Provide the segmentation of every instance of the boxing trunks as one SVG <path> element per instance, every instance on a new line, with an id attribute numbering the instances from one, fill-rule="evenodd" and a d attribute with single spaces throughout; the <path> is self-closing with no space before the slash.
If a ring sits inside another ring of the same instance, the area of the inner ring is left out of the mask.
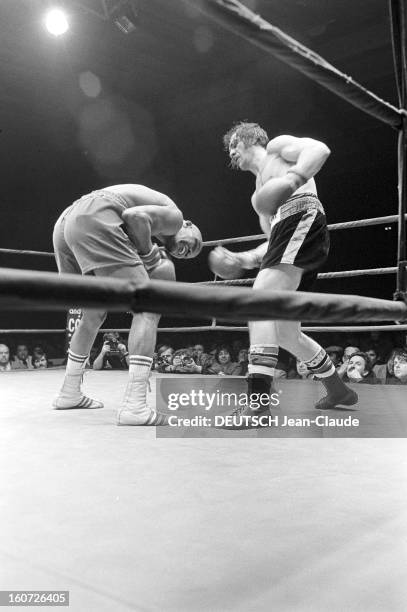
<path id="1" fill-rule="evenodd" d="M 300 285 L 297 290 L 304 291 L 311 291 L 319 271 L 327 259 L 330 244 L 324 209 L 315 194 L 309 193 L 301 193 L 290 198 L 282 205 L 271 219 L 271 232 L 267 251 L 262 261 L 260 269 L 269 268 L 282 263 L 294 265 L 304 270 Z"/>
<path id="2" fill-rule="evenodd" d="M 129 206 L 126 200 L 119 194 L 106 190 L 98 190 L 84 196 L 75 202 L 62 213 L 55 225 L 53 237 L 55 255 L 59 271 L 65 273 L 77 273 L 85 274 L 90 273 L 96 269 L 112 266 L 126 266 L 143 265 L 135 247 L 126 234 L 121 216 L 122 212 Z"/>

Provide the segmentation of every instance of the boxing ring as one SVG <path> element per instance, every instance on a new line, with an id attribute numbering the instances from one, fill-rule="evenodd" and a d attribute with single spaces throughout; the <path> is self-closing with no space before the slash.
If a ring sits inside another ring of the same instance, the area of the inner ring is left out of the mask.
<path id="1" fill-rule="evenodd" d="M 70 589 L 70 609 L 81 611 L 260 611 L 273 609 L 283 612 L 404 611 L 406 607 L 407 465 L 405 455 L 406 420 L 402 387 L 358 385 L 361 403 L 352 414 L 378 416 L 385 410 L 390 424 L 386 439 L 368 430 L 365 437 L 326 437 L 323 429 L 317 437 L 275 436 L 271 430 L 249 430 L 242 441 L 240 432 L 204 430 L 198 436 L 182 430 L 176 440 L 156 436 L 155 428 L 113 427 L 114 417 L 125 382 L 127 372 L 86 372 L 85 387 L 91 395 L 104 397 L 104 410 L 51 411 L 51 399 L 62 382 L 63 370 L 53 370 L 3 373 L 1 379 L 0 444 L 3 496 L 0 519 L 7 528 L 0 551 L 2 589 Z M 185 317 L 213 318 L 211 326 L 165 328 L 165 332 L 220 329 L 245 330 L 244 326 L 216 325 L 216 318 L 225 321 L 272 318 L 305 320 L 314 325 L 307 330 L 407 330 L 405 226 L 406 210 L 405 161 L 406 135 L 404 6 L 391 1 L 393 39 L 398 76 L 400 110 L 361 91 L 361 86 L 335 69 L 335 80 L 344 77 L 337 93 L 399 130 L 399 215 L 337 224 L 331 230 L 397 221 L 399 225 L 398 255 L 396 267 L 325 273 L 329 275 L 397 274 L 395 300 L 321 294 L 251 292 L 248 279 L 204 285 L 153 281 L 138 287 L 110 279 L 59 276 L 53 273 L 0 268 L 0 309 L 65 310 L 71 306 L 106 306 L 112 311 L 145 310 Z M 269 53 L 273 35 L 273 53 L 289 63 L 296 52 L 299 66 L 333 88 L 329 65 L 316 60 L 318 56 L 290 38 L 290 51 L 282 50 L 282 33 L 234 0 L 202 0 L 200 9 Z M 281 381 L 284 400 L 306 416 L 320 393 L 317 384 L 299 381 Z M 263 239 L 261 235 L 206 242 L 205 247 Z M 152 380 L 151 400 L 165 379 L 156 375 Z M 23 255 L 53 257 L 50 253 L 21 251 Z M 2 334 L 32 330 L 1 330 Z"/>

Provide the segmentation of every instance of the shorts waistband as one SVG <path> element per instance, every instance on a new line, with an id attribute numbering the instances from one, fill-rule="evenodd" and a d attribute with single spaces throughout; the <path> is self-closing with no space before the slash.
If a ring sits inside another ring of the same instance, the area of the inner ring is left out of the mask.
<path id="1" fill-rule="evenodd" d="M 96 190 L 89 193 L 83 196 L 77 200 L 74 204 L 84 199 L 91 198 L 95 198 L 100 197 L 111 201 L 115 203 L 124 208 L 128 208 L 128 204 L 124 197 L 119 194 L 115 192 L 110 191 L 106 189 L 102 189 L 100 190 Z"/>
<path id="2" fill-rule="evenodd" d="M 286 201 L 278 210 L 274 219 L 275 222 L 291 216 L 299 212 L 311 210 L 316 210 L 325 215 L 325 212 L 321 203 L 315 194 L 311 193 L 302 193 L 293 196 Z"/>

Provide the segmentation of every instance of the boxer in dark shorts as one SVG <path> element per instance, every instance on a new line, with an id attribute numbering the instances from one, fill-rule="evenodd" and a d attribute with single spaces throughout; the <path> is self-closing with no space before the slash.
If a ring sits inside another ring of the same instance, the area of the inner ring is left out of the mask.
<path id="1" fill-rule="evenodd" d="M 55 226 L 53 238 L 55 254 L 60 273 L 88 274 L 124 279 L 138 283 L 148 279 L 175 280 L 175 272 L 173 263 L 152 239 L 157 238 L 169 253 L 176 258 L 194 258 L 201 250 L 202 238 L 198 228 L 188 221 L 184 221 L 181 211 L 169 197 L 142 185 L 127 184 L 113 186 L 87 194 L 75 202 L 62 213 Z M 166 417 L 147 405 L 147 389 L 156 337 L 159 315 L 148 313 L 135 313 L 133 317 L 129 335 L 129 378 L 118 414 L 118 425 L 162 425 L 167 423 Z M 105 309 L 84 309 L 79 325 L 72 336 L 63 385 L 54 402 L 54 407 L 59 410 L 78 408 L 100 408 L 104 405 L 100 401 L 87 397 L 82 391 L 82 381 L 85 365 L 99 329 L 106 317 Z"/>
<path id="2" fill-rule="evenodd" d="M 209 260 L 213 271 L 225 279 L 239 276 L 244 269 L 260 268 L 253 285 L 253 290 L 265 289 L 282 290 L 310 290 L 317 276 L 318 271 L 326 260 L 329 249 L 329 241 L 324 210 L 318 198 L 314 177 L 324 164 L 330 153 L 328 147 L 323 143 L 310 138 L 299 138 L 289 135 L 279 136 L 271 140 L 258 124 L 242 122 L 233 126 L 224 137 L 224 145 L 229 154 L 232 167 L 251 172 L 256 176 L 256 188 L 252 198 L 252 207 L 259 216 L 260 226 L 268 237 L 268 241 L 249 251 L 236 253 L 219 246 L 212 253 Z M 354 405 L 357 401 L 357 394 L 345 385 L 337 374 L 333 364 L 323 348 L 311 338 L 302 333 L 300 322 L 288 321 L 249 321 L 250 342 L 248 376 L 248 393 L 271 393 L 273 376 L 280 346 L 305 363 L 309 371 L 324 384 L 328 394 L 317 402 L 316 409 L 326 409 L 341 405 Z M 249 405 L 236 411 L 236 415 L 251 417 L 253 413 Z"/>
<path id="3" fill-rule="evenodd" d="M 291 197 L 281 206 L 271 223 L 270 237 L 267 250 L 261 262 L 260 269 L 270 268 L 281 263 L 294 265 L 304 270 L 297 290 L 301 291 L 311 291 L 318 276 L 318 272 L 326 262 L 328 256 L 330 243 L 329 234 L 327 227 L 325 212 L 316 195 L 311 193 L 303 193 Z"/>

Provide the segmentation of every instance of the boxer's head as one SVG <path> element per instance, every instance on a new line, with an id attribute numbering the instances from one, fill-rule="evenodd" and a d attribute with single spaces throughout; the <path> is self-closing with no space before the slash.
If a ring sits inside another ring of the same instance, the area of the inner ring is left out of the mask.
<path id="1" fill-rule="evenodd" d="M 233 126 L 223 137 L 223 142 L 225 150 L 228 151 L 231 161 L 232 168 L 240 168 L 238 151 L 239 153 L 239 147 L 245 149 L 256 145 L 265 148 L 270 140 L 266 132 L 258 123 L 239 122 Z"/>
<path id="2" fill-rule="evenodd" d="M 166 237 L 165 242 L 165 246 L 168 251 L 173 257 L 181 259 L 187 259 L 196 257 L 202 251 L 202 236 L 200 230 L 190 221 L 184 220 L 182 227 L 174 236 Z"/>

